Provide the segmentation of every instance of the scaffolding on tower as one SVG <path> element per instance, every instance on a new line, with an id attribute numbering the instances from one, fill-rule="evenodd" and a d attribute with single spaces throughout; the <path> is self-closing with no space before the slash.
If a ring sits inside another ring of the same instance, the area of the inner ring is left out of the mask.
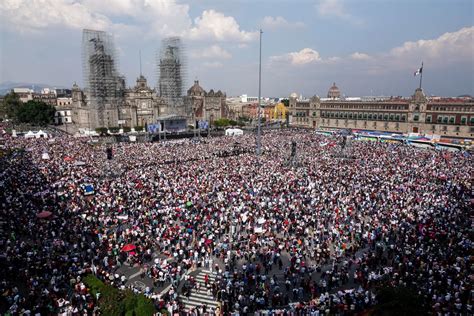
<path id="1" fill-rule="evenodd" d="M 160 97 L 162 97 L 166 104 L 173 112 L 167 114 L 183 114 L 178 110 L 184 106 L 183 101 L 184 89 L 186 82 L 186 69 L 187 71 L 185 48 L 182 41 L 179 37 L 169 37 L 162 40 L 160 52 L 157 55 L 157 63 L 158 93 Z"/>
<path id="2" fill-rule="evenodd" d="M 83 71 L 85 91 L 87 95 L 89 105 L 93 113 L 94 126 L 99 127 L 105 127 L 109 124 L 109 120 L 105 120 L 105 113 L 107 106 L 115 107 L 117 111 L 123 99 L 125 86 L 125 82 L 124 77 L 119 75 L 117 70 L 118 66 L 115 49 L 112 36 L 103 31 L 84 29 L 82 40 L 82 55 Z"/>

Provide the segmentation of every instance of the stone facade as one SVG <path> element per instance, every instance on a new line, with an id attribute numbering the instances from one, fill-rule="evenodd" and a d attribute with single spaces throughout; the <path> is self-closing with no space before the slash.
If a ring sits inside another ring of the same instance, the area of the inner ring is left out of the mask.
<path id="1" fill-rule="evenodd" d="M 191 88 L 187 92 L 187 96 L 185 99 L 185 104 L 188 104 L 191 111 L 191 123 L 197 120 L 203 120 L 208 121 L 212 125 L 213 121 L 223 118 L 227 118 L 229 113 L 229 109 L 226 103 L 226 94 L 220 91 L 215 92 L 211 89 L 208 93 L 199 85 L 199 81 L 196 80 Z"/>
<path id="2" fill-rule="evenodd" d="M 160 115 L 160 108 L 164 107 L 164 103 L 162 99 L 156 95 L 156 91 L 148 86 L 146 78 L 141 76 L 137 79 L 135 87 L 126 90 L 125 95 L 125 106 L 121 108 L 119 120 L 124 123 L 121 125 L 132 127 L 155 123 Z"/>
<path id="3" fill-rule="evenodd" d="M 148 86 L 146 78 L 141 76 L 137 79 L 135 87 L 125 90 L 123 101 L 114 105 L 105 107 L 104 120 L 105 126 L 99 126 L 97 116 L 97 107 L 91 106 L 87 98 L 87 94 L 74 84 L 72 91 L 72 122 L 79 128 L 93 130 L 99 127 L 129 127 L 142 126 L 156 122 L 160 114 L 160 108 L 164 106 L 164 102 L 156 95 L 156 91 Z"/>
<path id="4" fill-rule="evenodd" d="M 416 89 L 415 94 L 410 99 L 400 98 L 393 98 L 382 101 L 358 101 L 330 100 L 322 101 L 319 97 L 315 96 L 308 100 L 298 100 L 296 93 L 289 96 L 289 119 L 291 125 L 296 126 L 327 129 L 340 128 L 371 130 L 398 133 L 416 133 L 428 135 L 438 135 L 446 137 L 474 138 L 474 98 L 447 98 L 427 99 L 421 89 Z"/>

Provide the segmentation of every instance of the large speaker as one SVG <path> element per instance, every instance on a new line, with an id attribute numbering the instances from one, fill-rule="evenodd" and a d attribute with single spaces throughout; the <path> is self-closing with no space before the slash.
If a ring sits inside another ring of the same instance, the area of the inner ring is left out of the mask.
<path id="1" fill-rule="evenodd" d="M 113 154 L 112 149 L 113 148 L 110 147 L 106 148 L 106 152 L 107 158 L 108 160 L 112 160 L 113 158 Z"/>

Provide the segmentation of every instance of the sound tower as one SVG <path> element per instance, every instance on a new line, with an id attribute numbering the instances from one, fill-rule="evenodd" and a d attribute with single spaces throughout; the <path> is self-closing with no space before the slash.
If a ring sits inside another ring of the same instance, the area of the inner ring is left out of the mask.
<path id="1" fill-rule="evenodd" d="M 107 147 L 106 150 L 107 160 L 112 160 L 113 158 L 112 148 L 111 147 Z"/>

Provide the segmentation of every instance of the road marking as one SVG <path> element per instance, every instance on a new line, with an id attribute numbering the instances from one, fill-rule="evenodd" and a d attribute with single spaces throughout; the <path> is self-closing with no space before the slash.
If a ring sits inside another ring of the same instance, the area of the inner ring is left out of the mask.
<path id="1" fill-rule="evenodd" d="M 143 272 L 139 271 L 129 276 L 128 279 L 130 280 L 138 276 Z"/>

